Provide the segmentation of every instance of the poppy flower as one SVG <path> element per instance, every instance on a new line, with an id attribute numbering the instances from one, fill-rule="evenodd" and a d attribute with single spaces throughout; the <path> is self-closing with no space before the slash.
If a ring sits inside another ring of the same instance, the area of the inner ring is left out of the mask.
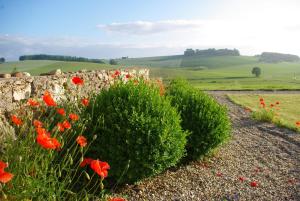
<path id="1" fill-rule="evenodd" d="M 43 97 L 43 99 L 47 106 L 56 106 L 57 104 L 56 103 L 49 92 L 47 91 L 45 91 Z"/>
<path id="2" fill-rule="evenodd" d="M 62 123 L 57 123 L 58 130 L 61 132 L 64 132 L 65 128 Z"/>
<path id="3" fill-rule="evenodd" d="M 43 125 L 43 123 L 42 122 L 38 120 L 34 120 L 33 123 L 33 124 L 36 128 L 44 126 Z"/>
<path id="4" fill-rule="evenodd" d="M 0 161 L 0 182 L 2 183 L 6 183 L 10 181 L 13 177 L 14 175 L 10 173 L 4 171 L 5 168 L 7 168 L 7 164 L 2 161 Z"/>
<path id="5" fill-rule="evenodd" d="M 127 73 L 125 77 L 128 79 L 130 79 L 132 77 L 128 72 L 128 75 Z"/>
<path id="6" fill-rule="evenodd" d="M 36 139 L 38 144 L 40 144 L 43 148 L 48 149 L 56 149 L 60 148 L 61 145 L 56 138 L 51 138 L 49 134 L 38 134 Z"/>
<path id="7" fill-rule="evenodd" d="M 108 176 L 108 171 L 106 170 L 110 169 L 110 167 L 108 163 L 107 162 L 103 162 L 99 160 L 93 160 L 90 165 L 91 169 L 95 172 L 103 179 Z"/>
<path id="8" fill-rule="evenodd" d="M 278 101 L 277 100 L 276 105 L 279 105 L 281 103 Z"/>
<path id="9" fill-rule="evenodd" d="M 264 102 L 264 99 L 262 98 L 258 99 L 261 101 L 259 102 Z"/>
<path id="10" fill-rule="evenodd" d="M 39 102 L 38 102 L 35 100 L 30 98 L 29 100 L 28 98 L 27 104 L 34 107 L 35 106 L 39 106 Z"/>
<path id="11" fill-rule="evenodd" d="M 88 106 L 89 104 L 89 100 L 87 98 L 83 98 L 85 99 L 82 99 L 81 103 L 83 104 L 81 105 Z"/>
<path id="12" fill-rule="evenodd" d="M 70 115 L 69 113 L 69 118 L 74 121 L 76 121 L 80 118 L 79 117 L 77 114 L 71 113 Z"/>
<path id="13" fill-rule="evenodd" d="M 67 115 L 66 114 L 65 110 L 62 108 L 57 108 L 57 110 L 56 110 L 58 114 L 62 115 L 63 116 Z"/>
<path id="14" fill-rule="evenodd" d="M 84 84 L 84 80 L 77 76 L 76 76 L 72 78 L 72 82 L 76 85 L 83 85 Z"/>
<path id="15" fill-rule="evenodd" d="M 83 136 L 81 135 L 77 137 L 76 141 L 81 147 L 85 147 L 87 144 L 87 139 Z"/>
<path id="16" fill-rule="evenodd" d="M 296 124 L 297 127 L 300 127 L 300 121 L 297 121 Z"/>
<path id="17" fill-rule="evenodd" d="M 92 158 L 84 158 L 84 160 L 80 163 L 80 167 L 85 167 L 86 165 L 90 165 L 93 160 Z"/>
<path id="18" fill-rule="evenodd" d="M 22 120 L 15 115 L 12 115 L 11 118 L 12 122 L 16 125 L 18 126 L 22 125 L 23 121 L 22 123 Z"/>
<path id="19" fill-rule="evenodd" d="M 107 201 L 126 201 L 126 199 L 119 197 L 113 197 L 115 198 L 111 198 Z"/>
<path id="20" fill-rule="evenodd" d="M 71 124 L 66 120 L 65 121 L 64 120 L 62 124 L 64 128 L 69 129 L 71 128 Z"/>
<path id="21" fill-rule="evenodd" d="M 252 181 L 251 183 L 250 181 L 250 186 L 253 187 L 257 187 L 258 185 L 258 183 L 254 181 Z"/>
<path id="22" fill-rule="evenodd" d="M 121 75 L 121 72 L 118 70 L 116 70 L 112 76 L 114 78 L 115 78 Z"/>
<path id="23" fill-rule="evenodd" d="M 274 108 L 274 104 L 270 104 L 271 109 L 273 106 Z"/>
<path id="24" fill-rule="evenodd" d="M 239 177 L 239 180 L 242 182 L 246 180 L 246 178 L 244 177 Z"/>

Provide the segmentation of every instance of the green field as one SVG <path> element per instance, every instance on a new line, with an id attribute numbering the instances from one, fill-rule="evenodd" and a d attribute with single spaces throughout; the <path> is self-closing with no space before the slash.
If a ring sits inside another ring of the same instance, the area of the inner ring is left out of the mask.
<path id="1" fill-rule="evenodd" d="M 152 57 L 129 59 L 122 59 L 118 60 L 119 65 L 98 64 L 94 63 L 74 62 L 48 61 L 34 61 L 8 62 L 0 65 L 0 72 L 11 72 L 15 66 L 19 71 L 25 71 L 35 75 L 59 68 L 65 71 L 76 71 L 80 69 L 85 69 L 89 70 L 96 69 L 110 69 L 138 67 L 145 67 L 150 68 L 150 76 L 154 78 L 162 77 L 167 82 L 171 79 L 179 77 L 186 78 L 196 87 L 207 90 L 247 90 L 266 89 L 270 90 L 283 89 L 300 89 L 300 63 L 283 62 L 279 63 L 260 63 L 256 57 L 244 56 L 219 56 L 203 57 L 197 56 L 185 57 L 181 55 L 170 56 Z M 259 66 L 262 70 L 262 74 L 258 79 L 251 74 L 252 67 Z"/>
<path id="2" fill-rule="evenodd" d="M 240 105 L 250 108 L 254 111 L 258 110 L 260 105 L 259 104 L 259 99 L 260 97 L 264 98 L 265 102 L 268 107 L 272 102 L 273 104 L 277 101 L 280 101 L 278 113 L 279 115 L 278 117 L 284 126 L 290 128 L 296 129 L 296 125 L 295 123 L 296 121 L 300 121 L 300 107 L 296 106 L 300 104 L 300 94 L 229 94 L 228 96 L 231 100 Z"/>

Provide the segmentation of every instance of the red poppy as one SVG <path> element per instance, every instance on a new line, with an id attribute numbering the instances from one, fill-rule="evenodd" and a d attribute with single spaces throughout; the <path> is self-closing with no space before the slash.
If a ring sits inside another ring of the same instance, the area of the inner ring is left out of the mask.
<path id="1" fill-rule="evenodd" d="M 126 78 L 129 79 L 132 77 L 129 73 L 127 75 L 126 73 Z"/>
<path id="2" fill-rule="evenodd" d="M 219 172 L 215 174 L 217 175 L 215 176 L 222 177 L 223 175 L 223 174 Z"/>
<path id="3" fill-rule="evenodd" d="M 80 118 L 79 117 L 77 114 L 71 113 L 70 115 L 69 113 L 69 118 L 74 121 L 76 121 Z"/>
<path id="4" fill-rule="evenodd" d="M 23 121 L 22 123 L 22 120 L 15 115 L 12 115 L 11 118 L 12 122 L 16 125 L 18 126 L 22 125 Z"/>
<path id="5" fill-rule="evenodd" d="M 62 123 L 57 123 L 58 130 L 61 132 L 64 132 L 65 128 Z"/>
<path id="6" fill-rule="evenodd" d="M 87 139 L 83 136 L 81 135 L 77 137 L 76 141 L 81 147 L 85 147 L 87 144 Z"/>
<path id="7" fill-rule="evenodd" d="M 36 127 L 36 131 L 38 135 L 45 135 L 50 136 L 50 133 L 46 131 L 46 129 L 40 127 Z"/>
<path id="8" fill-rule="evenodd" d="M 93 160 L 92 158 L 84 158 L 84 160 L 80 163 L 80 167 L 85 167 L 86 165 L 90 165 Z"/>
<path id="9" fill-rule="evenodd" d="M 84 80 L 77 76 L 76 76 L 72 78 L 72 82 L 76 85 L 83 85 L 84 84 Z"/>
<path id="10" fill-rule="evenodd" d="M 116 70 L 112 76 L 114 78 L 115 78 L 121 75 L 121 72 L 118 70 Z"/>
<path id="11" fill-rule="evenodd" d="M 264 109 L 265 107 L 265 103 L 263 102 L 259 103 L 261 104 Z"/>
<path id="12" fill-rule="evenodd" d="M 87 98 L 83 98 L 85 99 L 81 99 L 83 100 L 81 101 L 84 106 L 88 106 L 89 104 L 89 100 Z"/>
<path id="13" fill-rule="evenodd" d="M 43 125 L 43 123 L 42 122 L 38 120 L 34 120 L 33 123 L 33 124 L 36 128 L 44 126 Z"/>
<path id="14" fill-rule="evenodd" d="M 38 102 L 35 100 L 30 98 L 29 100 L 28 98 L 27 104 L 34 107 L 35 106 L 39 106 L 39 102 Z"/>
<path id="15" fill-rule="evenodd" d="M 274 104 L 270 104 L 271 109 L 273 106 L 274 108 Z"/>
<path id="16" fill-rule="evenodd" d="M 64 128 L 69 129 L 71 128 L 71 124 L 66 120 L 65 121 L 64 120 L 62 124 Z"/>
<path id="17" fill-rule="evenodd" d="M 119 197 L 113 197 L 115 198 L 111 198 L 107 201 L 128 201 L 126 199 Z"/>
<path id="18" fill-rule="evenodd" d="M 62 115 L 63 116 L 67 115 L 66 114 L 65 110 L 63 109 L 65 108 L 57 108 L 57 110 L 56 110 L 58 114 Z"/>
<path id="19" fill-rule="evenodd" d="M 277 100 L 276 105 L 279 105 L 281 103 L 278 101 Z"/>
<path id="20" fill-rule="evenodd" d="M 250 181 L 250 186 L 253 187 L 257 187 L 258 185 L 258 183 L 254 181 L 252 181 L 251 183 Z"/>
<path id="21" fill-rule="evenodd" d="M 56 103 L 49 92 L 47 91 L 45 91 L 44 94 L 43 99 L 47 106 L 56 106 L 57 104 Z"/>
<path id="22" fill-rule="evenodd" d="M 297 127 L 300 127 L 300 121 L 297 121 L 296 124 Z"/>
<path id="23" fill-rule="evenodd" d="M 56 138 L 51 138 L 49 134 L 38 134 L 36 139 L 38 144 L 40 144 L 43 148 L 48 149 L 56 149 L 60 148 L 61 145 Z"/>
<path id="24" fill-rule="evenodd" d="M 110 169 L 110 167 L 108 163 L 107 162 L 103 162 L 99 160 L 93 160 L 90 165 L 91 169 L 93 169 L 93 171 L 94 171 L 103 179 L 108 176 L 108 171 L 106 170 Z"/>
<path id="25" fill-rule="evenodd" d="M 7 164 L 2 161 L 0 161 L 0 182 L 2 183 L 6 183 L 10 181 L 13 177 L 14 175 L 10 173 L 4 171 L 5 168 L 7 168 Z"/>
<path id="26" fill-rule="evenodd" d="M 239 177 L 239 180 L 242 182 L 246 180 L 246 178 L 244 177 Z"/>
<path id="27" fill-rule="evenodd" d="M 264 99 L 262 98 L 258 99 L 261 101 L 259 102 L 264 102 Z"/>

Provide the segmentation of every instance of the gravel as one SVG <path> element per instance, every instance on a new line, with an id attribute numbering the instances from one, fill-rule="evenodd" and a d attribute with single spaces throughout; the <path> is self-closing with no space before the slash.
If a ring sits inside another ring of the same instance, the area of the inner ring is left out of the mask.
<path id="1" fill-rule="evenodd" d="M 258 200 L 265 200 L 272 201 L 289 200 L 300 201 L 300 135 L 290 130 L 277 127 L 269 123 L 263 123 L 252 120 L 247 112 L 243 109 L 230 101 L 226 98 L 225 94 L 230 92 L 214 91 L 216 92 L 208 92 L 217 99 L 221 104 L 225 104 L 229 109 L 229 113 L 233 126 L 232 137 L 229 142 L 221 146 L 213 156 L 209 158 L 170 169 L 152 178 L 148 178 L 134 185 L 127 185 L 116 192 L 116 196 L 122 196 L 126 198 L 130 201 L 147 200 L 155 201 L 166 200 L 170 201 L 213 200 Z M 251 183 L 256 186 L 257 187 L 251 187 Z M 277 92 L 267 92 L 270 93 L 279 93 Z"/>

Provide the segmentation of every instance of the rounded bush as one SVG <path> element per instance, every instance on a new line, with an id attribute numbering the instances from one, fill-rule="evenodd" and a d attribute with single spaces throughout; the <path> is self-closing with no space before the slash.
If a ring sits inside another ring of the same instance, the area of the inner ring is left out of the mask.
<path id="1" fill-rule="evenodd" d="M 182 128 L 190 132 L 190 133 L 186 147 L 187 153 L 187 159 L 193 159 L 191 160 L 199 159 L 217 146 L 229 137 L 231 129 L 231 125 L 230 121 L 228 117 L 227 110 L 224 106 L 219 105 L 213 98 L 201 91 L 195 88 L 188 84 L 185 80 L 178 79 L 171 82 L 167 90 L 167 94 L 171 99 L 172 105 L 177 107 L 181 115 L 182 121 Z"/>
<path id="2" fill-rule="evenodd" d="M 120 83 L 113 86 L 109 89 L 100 93 L 92 102 L 85 112 L 85 116 L 89 115 L 87 129 L 86 133 L 92 135 L 97 134 L 97 138 L 90 148 L 88 156 L 96 158 L 106 161 L 110 164 L 111 168 L 109 172 L 109 177 L 120 183 L 131 183 L 152 175 L 159 173 L 167 168 L 176 164 L 183 156 L 185 152 L 186 134 L 182 129 L 180 125 L 181 121 L 180 116 L 177 112 L 176 108 L 172 107 L 169 100 L 159 94 L 159 89 L 140 80 L 140 83 L 129 82 L 125 84 Z"/>

